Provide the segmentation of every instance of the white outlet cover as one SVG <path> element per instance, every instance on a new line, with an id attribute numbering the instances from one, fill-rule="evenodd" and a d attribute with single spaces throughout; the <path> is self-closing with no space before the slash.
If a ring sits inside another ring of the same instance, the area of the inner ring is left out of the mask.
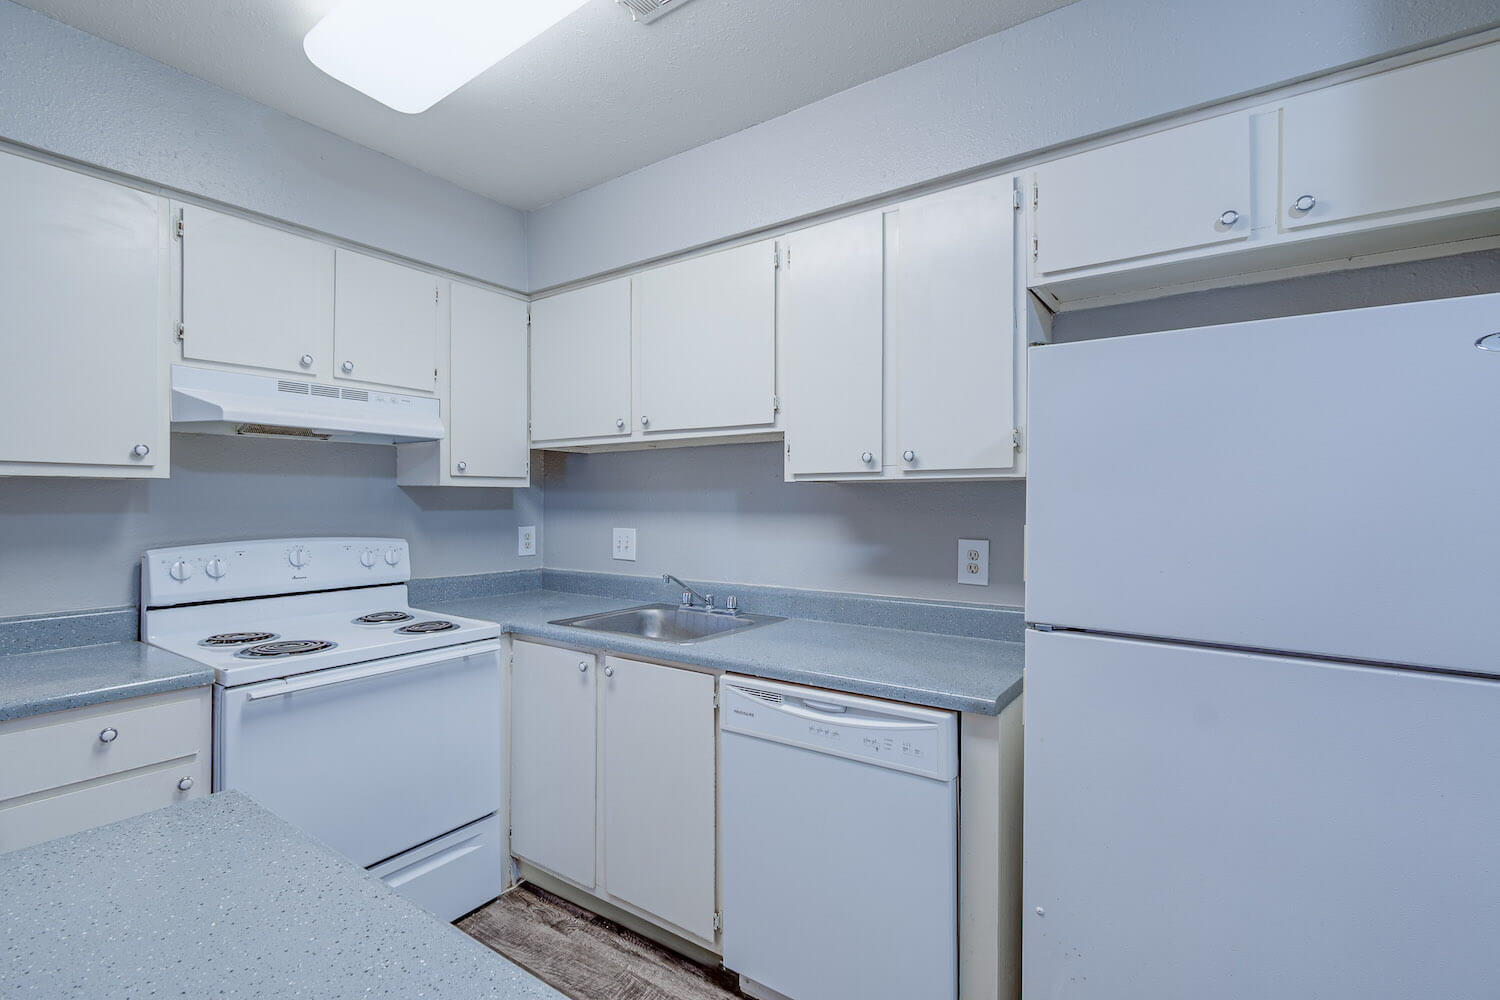
<path id="1" fill-rule="evenodd" d="M 613 533 L 612 558 L 616 560 L 629 561 L 636 561 L 636 528 L 614 528 Z"/>
<path id="2" fill-rule="evenodd" d="M 958 568 L 957 583 L 976 586 L 989 586 L 989 541 L 981 539 L 958 539 Z"/>
<path id="3" fill-rule="evenodd" d="M 536 544 L 537 540 L 537 531 L 536 526 L 518 526 L 518 556 L 535 556 L 537 552 Z"/>

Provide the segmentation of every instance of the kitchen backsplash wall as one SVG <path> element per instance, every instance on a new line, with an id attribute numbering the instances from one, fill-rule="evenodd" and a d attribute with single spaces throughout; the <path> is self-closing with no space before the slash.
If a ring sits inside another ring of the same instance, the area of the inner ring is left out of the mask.
<path id="1" fill-rule="evenodd" d="M 174 434 L 171 479 L 132 481 L 0 478 L 0 617 L 134 604 L 137 599 L 137 564 L 142 550 L 157 546 L 241 538 L 317 535 L 401 536 L 410 540 L 414 576 L 429 577 L 540 568 L 538 557 L 516 557 L 516 526 L 541 524 L 540 490 L 402 488 L 395 484 L 395 451 L 391 447 L 278 441 Z"/>
<path id="2" fill-rule="evenodd" d="M 1022 603 L 1022 532 L 1025 492 L 1023 483 L 789 484 L 783 481 L 781 444 L 765 443 L 587 455 L 548 454 L 544 484 L 545 505 L 544 562 L 547 568 L 648 576 L 669 572 L 689 579 L 710 579 L 790 587 L 1017 606 Z M 989 538 L 991 545 L 989 587 L 957 585 L 957 538 Z M 612 528 L 636 527 L 638 561 L 617 561 L 611 557 Z"/>

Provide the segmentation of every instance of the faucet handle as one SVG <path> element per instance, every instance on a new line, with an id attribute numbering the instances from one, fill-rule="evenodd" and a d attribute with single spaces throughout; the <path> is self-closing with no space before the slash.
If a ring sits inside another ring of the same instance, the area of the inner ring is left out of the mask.
<path id="1" fill-rule="evenodd" d="M 726 611 L 732 614 L 737 614 L 738 610 L 738 605 L 737 596 L 731 594 L 726 601 Z"/>
<path id="2" fill-rule="evenodd" d="M 705 593 L 703 596 L 706 609 L 711 611 L 715 609 L 715 596 L 711 593 Z"/>
<path id="3" fill-rule="evenodd" d="M 684 589 L 682 593 L 681 598 L 681 605 L 685 607 L 690 607 L 692 604 L 692 591 Z"/>

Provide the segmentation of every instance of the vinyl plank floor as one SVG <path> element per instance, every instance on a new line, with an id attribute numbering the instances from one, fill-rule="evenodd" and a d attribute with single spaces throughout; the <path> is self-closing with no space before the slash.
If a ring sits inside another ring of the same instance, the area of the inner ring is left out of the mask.
<path id="1" fill-rule="evenodd" d="M 723 970 L 707 968 L 669 951 L 643 937 L 535 887 L 527 884 L 458 921 L 458 928 L 575 1000 L 740 1000 L 744 995 L 735 988 L 735 976 Z"/>

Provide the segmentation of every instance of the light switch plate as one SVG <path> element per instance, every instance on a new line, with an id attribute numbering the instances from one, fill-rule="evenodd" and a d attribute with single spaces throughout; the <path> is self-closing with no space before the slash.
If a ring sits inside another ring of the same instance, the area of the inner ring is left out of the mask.
<path id="1" fill-rule="evenodd" d="M 980 539 L 958 539 L 958 568 L 957 583 L 976 586 L 989 586 L 989 541 Z"/>
<path id="2" fill-rule="evenodd" d="M 613 536 L 612 558 L 616 560 L 629 561 L 636 561 L 636 528 L 614 528 Z"/>
<path id="3" fill-rule="evenodd" d="M 518 556 L 535 556 L 537 552 L 536 543 L 536 526 L 518 526 Z"/>

